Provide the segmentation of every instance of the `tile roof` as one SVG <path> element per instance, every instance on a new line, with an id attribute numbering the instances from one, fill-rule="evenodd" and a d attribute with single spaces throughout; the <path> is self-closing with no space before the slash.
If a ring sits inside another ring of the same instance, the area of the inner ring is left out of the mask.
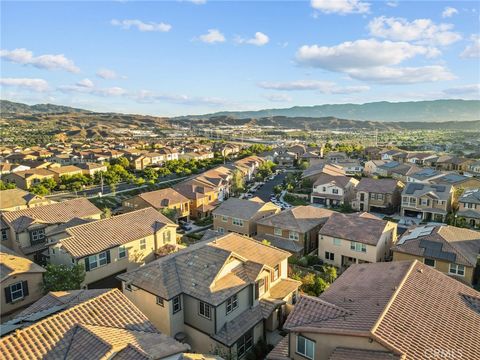
<path id="1" fill-rule="evenodd" d="M 12 250 L 0 244 L 0 280 L 4 281 L 6 279 L 11 276 L 27 273 L 42 273 L 46 271 L 44 268 L 36 264 L 30 260 L 24 257 L 19 255 Z"/>
<path id="2" fill-rule="evenodd" d="M 363 243 L 369 245 L 376 246 L 389 222 L 378 218 L 366 217 L 361 214 L 351 214 L 333 213 L 320 230 L 318 234 Z"/>
<path id="3" fill-rule="evenodd" d="M 276 284 L 270 288 L 269 293 L 269 297 L 274 299 L 281 300 L 283 299 L 290 294 L 298 289 L 302 282 L 287 278 L 286 279 L 282 279 Z"/>
<path id="4" fill-rule="evenodd" d="M 280 342 L 267 354 L 266 359 L 269 360 L 290 360 L 289 353 L 289 336 L 284 336 Z"/>
<path id="5" fill-rule="evenodd" d="M 55 173 L 61 176 L 62 175 L 67 173 L 76 172 L 81 172 L 82 169 L 76 166 L 72 165 L 66 165 L 68 166 L 64 166 L 53 168 L 49 168 L 50 171 Z"/>
<path id="6" fill-rule="evenodd" d="M 2 216 L 8 224 L 12 226 L 16 232 L 21 232 L 34 222 L 52 224 L 64 223 L 74 218 L 83 218 L 101 214 L 103 212 L 96 207 L 86 198 L 80 198 L 71 200 L 22 210 L 3 213 Z"/>
<path id="7" fill-rule="evenodd" d="M 308 205 L 310 206 L 298 206 L 264 218 L 257 221 L 257 224 L 273 227 L 295 231 L 302 233 L 304 233 L 319 225 L 324 224 L 327 220 L 334 212 L 330 210 L 316 207 Z"/>
<path id="8" fill-rule="evenodd" d="M 93 297 L 86 297 L 86 300 L 51 315 L 0 339 L 0 357 L 7 360 L 12 359 L 64 359 L 68 358 L 99 359 L 108 359 L 130 346 L 135 348 L 138 352 L 146 354 L 145 358 L 156 359 L 180 353 L 189 349 L 189 345 L 181 344 L 163 334 L 159 333 L 148 319 L 117 289 L 111 289 Z"/>
<path id="9" fill-rule="evenodd" d="M 220 215 L 234 217 L 239 219 L 248 220 L 252 219 L 262 208 L 265 204 L 262 200 L 262 202 L 240 199 L 231 197 L 220 204 L 213 212 L 214 215 Z M 276 206 L 271 204 L 272 208 Z"/>
<path id="10" fill-rule="evenodd" d="M 416 197 L 420 197 L 426 195 L 438 200 L 448 200 L 451 196 L 452 185 L 433 185 L 418 183 L 408 183 L 402 192 L 402 196 L 407 196 L 405 195 Z"/>
<path id="11" fill-rule="evenodd" d="M 459 202 L 471 203 L 480 204 L 480 188 L 476 188 L 478 189 L 473 189 L 467 190 L 463 193 L 459 199 Z"/>
<path id="12" fill-rule="evenodd" d="M 231 346 L 244 334 L 255 325 L 263 319 L 263 314 L 260 306 L 256 306 L 245 311 L 230 321 L 225 323 L 223 327 L 215 334 L 212 335 L 212 337 L 223 344 L 227 346 Z"/>
<path id="13" fill-rule="evenodd" d="M 401 358 L 400 356 L 391 352 L 370 350 L 357 349 L 338 347 L 331 354 L 328 360 L 363 360 L 367 359 L 370 360 L 400 360 Z"/>
<path id="14" fill-rule="evenodd" d="M 138 210 L 109 218 L 71 227 L 65 230 L 69 237 L 60 240 L 61 246 L 75 258 L 79 258 L 98 253 L 104 250 L 117 246 L 154 234 L 161 229 L 168 225 L 177 227 L 177 225 L 155 209 L 149 207 L 147 208 Z"/>
<path id="15" fill-rule="evenodd" d="M 142 199 L 148 203 L 156 209 L 159 209 L 177 204 L 189 202 L 189 199 L 184 196 L 175 190 L 170 188 L 163 189 L 144 193 L 137 195 Z"/>
<path id="16" fill-rule="evenodd" d="M 280 237 L 270 234 L 261 234 L 253 237 L 257 240 L 261 242 L 266 239 L 272 246 L 283 250 L 288 251 L 294 254 L 303 253 L 304 248 L 303 243 L 296 241 Z"/>
<path id="17" fill-rule="evenodd" d="M 322 173 L 317 177 L 315 182 L 314 182 L 313 186 L 315 186 L 333 183 L 342 188 L 344 188 L 351 182 L 357 182 L 359 181 L 355 179 L 344 175 L 333 175 Z"/>
<path id="18" fill-rule="evenodd" d="M 362 178 L 355 188 L 355 191 L 359 191 L 368 192 L 388 194 L 393 194 L 398 187 L 399 189 L 401 184 L 398 180 L 392 179 L 380 179 L 366 178 Z"/>
<path id="19" fill-rule="evenodd" d="M 20 189 L 16 188 L 14 189 L 1 190 L 0 195 L 0 209 L 11 208 L 17 206 L 24 206 L 31 203 L 40 202 L 46 201 L 44 199 L 36 195 Z"/>

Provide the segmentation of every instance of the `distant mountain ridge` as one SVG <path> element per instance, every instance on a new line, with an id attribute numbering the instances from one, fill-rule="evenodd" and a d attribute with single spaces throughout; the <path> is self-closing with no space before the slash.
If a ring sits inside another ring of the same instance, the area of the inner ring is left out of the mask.
<path id="1" fill-rule="evenodd" d="M 44 104 L 28 105 L 23 103 L 19 103 L 6 100 L 0 100 L 0 109 L 2 114 L 47 114 L 70 113 L 90 113 L 93 111 L 65 106 L 50 104 Z"/>
<path id="2" fill-rule="evenodd" d="M 343 119 L 384 122 L 433 122 L 456 121 L 467 121 L 480 120 L 480 100 L 434 100 L 432 101 L 386 102 L 386 101 L 361 104 L 334 104 L 307 106 L 297 106 L 289 108 L 277 109 L 269 109 L 254 111 L 226 111 L 208 114 L 177 117 L 176 119 L 190 118 L 191 120 L 225 116 L 232 118 L 252 118 L 256 119 L 280 116 L 281 117 L 287 117 L 320 118 L 331 117 Z"/>

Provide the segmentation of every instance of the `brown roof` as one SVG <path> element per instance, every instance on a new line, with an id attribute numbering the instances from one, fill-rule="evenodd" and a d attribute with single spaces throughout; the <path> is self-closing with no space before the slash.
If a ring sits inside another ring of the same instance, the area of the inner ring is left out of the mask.
<path id="1" fill-rule="evenodd" d="M 12 250 L 0 244 L 0 280 L 4 281 L 8 277 L 25 273 L 42 273 L 46 271 L 44 268 L 36 264 L 30 260 L 24 257 L 19 255 Z"/>
<path id="2" fill-rule="evenodd" d="M 356 182 L 357 180 L 353 178 L 349 177 L 345 175 L 332 175 L 324 173 L 322 173 L 317 177 L 315 182 L 314 182 L 313 186 L 323 185 L 324 184 L 333 183 L 342 188 L 346 187 L 349 182 Z"/>
<path id="3" fill-rule="evenodd" d="M 461 349 L 463 359 L 480 359 L 480 347 L 477 346 L 480 327 L 480 312 L 476 304 L 480 303 L 480 293 L 432 268 L 417 261 L 398 261 L 399 262 L 351 265 L 319 298 L 301 297 L 285 323 L 284 327 L 293 331 L 306 333 L 310 332 L 365 336 L 373 339 L 397 355 L 403 355 L 408 360 L 422 359 L 430 349 Z"/>
<path id="4" fill-rule="evenodd" d="M 319 234 L 347 240 L 354 241 L 376 246 L 382 235 L 388 223 L 388 221 L 383 220 L 366 216 L 362 216 L 362 214 L 351 214 L 333 213 L 321 229 L 320 229 Z"/>
<path id="5" fill-rule="evenodd" d="M 189 199 L 184 196 L 175 190 L 176 189 L 169 188 L 143 193 L 138 196 L 149 204 L 154 208 L 159 209 L 176 204 L 184 203 L 189 202 Z"/>
<path id="6" fill-rule="evenodd" d="M 16 188 L 14 189 L 1 190 L 0 195 L 0 209 L 11 208 L 17 206 L 23 206 L 27 205 L 31 203 L 42 202 L 46 200 L 36 195 L 20 189 Z"/>
<path id="7" fill-rule="evenodd" d="M 41 168 L 34 168 L 28 170 L 20 171 L 12 173 L 11 175 L 15 175 L 20 177 L 23 178 L 28 178 L 33 175 L 37 175 L 44 176 L 49 177 L 47 176 L 53 177 L 54 174 L 49 170 Z"/>
<path id="8" fill-rule="evenodd" d="M 220 204 L 213 212 L 214 215 L 228 216 L 236 218 L 246 220 L 250 220 L 267 204 L 262 201 L 254 200 L 256 201 L 235 198 L 231 197 Z M 272 209 L 274 209 L 276 206 L 270 203 Z"/>
<path id="9" fill-rule="evenodd" d="M 0 339 L 0 356 L 4 359 L 61 359 L 72 358 L 95 359 L 107 359 L 129 346 L 133 347 L 146 354 L 152 359 L 157 359 L 179 353 L 189 349 L 189 345 L 181 344 L 163 334 L 159 333 L 147 317 L 117 289 L 113 289 L 49 316 L 44 316 L 38 321 L 25 327 L 18 329 L 13 333 Z"/>
<path id="10" fill-rule="evenodd" d="M 31 224 L 35 222 L 52 224 L 59 223 L 64 223 L 74 218 L 84 218 L 100 214 L 103 212 L 96 207 L 86 198 L 79 198 L 62 202 L 41 206 L 26 209 L 17 211 L 7 212 L 2 214 L 6 223 L 12 226 L 16 232 L 21 232 Z"/>
<path id="11" fill-rule="evenodd" d="M 355 188 L 356 191 L 369 192 L 387 194 L 393 194 L 397 188 L 399 188 L 401 183 L 394 179 L 382 179 L 362 178 Z"/>
<path id="12" fill-rule="evenodd" d="M 354 349 L 351 348 L 337 347 L 331 354 L 328 360 L 366 360 L 364 359 L 373 360 L 400 360 L 401 357 L 391 352 L 370 350 Z"/>
<path id="13" fill-rule="evenodd" d="M 312 206 L 298 206 L 264 218 L 257 221 L 257 224 L 295 231 L 302 233 L 304 233 L 321 224 L 324 224 L 327 220 L 334 212 L 330 210 L 325 209 Z"/>
<path id="14" fill-rule="evenodd" d="M 68 166 L 63 166 L 55 168 L 49 168 L 49 170 L 55 173 L 60 175 L 68 173 L 77 172 L 81 172 L 82 170 L 82 169 L 76 166 L 72 165 L 66 165 Z"/>
<path id="15" fill-rule="evenodd" d="M 106 219 L 87 223 L 71 227 L 66 230 L 68 237 L 59 241 L 62 247 L 75 258 L 81 258 L 90 255 L 95 254 L 113 247 L 128 243 L 153 234 L 168 225 L 178 226 L 155 209 L 149 207 Z"/>
<path id="16" fill-rule="evenodd" d="M 289 353 L 289 336 L 284 336 L 280 342 L 267 354 L 266 359 L 269 360 L 290 360 Z"/>

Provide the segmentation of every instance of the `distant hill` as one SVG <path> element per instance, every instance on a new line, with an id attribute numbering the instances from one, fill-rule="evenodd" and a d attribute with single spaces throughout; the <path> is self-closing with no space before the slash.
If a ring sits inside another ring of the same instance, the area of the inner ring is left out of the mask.
<path id="1" fill-rule="evenodd" d="M 202 115 L 195 115 L 176 118 L 202 119 L 214 117 L 227 116 L 231 118 L 253 118 L 257 119 L 280 116 L 287 117 L 302 117 L 317 118 L 332 117 L 342 119 L 387 122 L 429 122 L 462 121 L 480 120 L 480 100 L 433 100 L 435 101 L 397 102 L 376 102 L 361 104 L 340 104 L 305 106 L 297 106 L 289 108 L 279 109 L 270 109 L 254 111 L 228 111 Z"/>
<path id="2" fill-rule="evenodd" d="M 6 100 L 0 100 L 0 110 L 2 114 L 48 114 L 71 113 L 89 113 L 92 111 L 65 106 L 50 104 L 43 104 L 29 105 L 21 103 L 14 102 Z"/>

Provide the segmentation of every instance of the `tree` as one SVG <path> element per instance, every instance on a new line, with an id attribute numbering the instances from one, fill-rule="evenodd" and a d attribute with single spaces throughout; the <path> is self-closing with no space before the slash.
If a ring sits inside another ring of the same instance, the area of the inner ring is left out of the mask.
<path id="1" fill-rule="evenodd" d="M 8 183 L 8 182 L 6 183 L 1 180 L 0 181 L 0 190 L 15 189 L 16 187 L 17 186 L 13 183 Z"/>
<path id="2" fill-rule="evenodd" d="M 233 171 L 232 178 L 232 190 L 234 194 L 238 194 L 244 190 L 245 188 L 244 181 L 244 177 L 241 171 L 237 169 Z"/>
<path id="3" fill-rule="evenodd" d="M 43 196 L 48 195 L 50 194 L 50 190 L 43 185 L 41 184 L 36 184 L 29 189 L 30 192 L 36 195 Z"/>
<path id="4" fill-rule="evenodd" d="M 130 162 L 129 161 L 126 157 L 122 156 L 121 157 L 115 158 L 110 161 L 110 164 L 113 165 L 119 165 L 123 167 L 123 168 L 127 168 L 130 166 Z"/>
<path id="5" fill-rule="evenodd" d="M 174 209 L 167 208 L 163 208 L 161 211 L 161 213 L 171 220 L 175 222 L 177 221 L 178 216 L 178 212 Z"/>
<path id="6" fill-rule="evenodd" d="M 46 267 L 46 272 L 44 275 L 44 288 L 46 292 L 53 291 L 65 291 L 79 289 L 81 288 L 81 285 L 85 278 L 85 272 L 83 264 L 76 264 L 70 267 L 65 265 L 60 265 L 48 264 Z"/>
<path id="7" fill-rule="evenodd" d="M 155 182 L 158 178 L 158 174 L 156 170 L 152 168 L 146 168 L 143 172 L 144 178 L 151 182 Z"/>
<path id="8" fill-rule="evenodd" d="M 109 218 L 111 218 L 112 214 L 112 212 L 110 208 L 106 207 L 102 209 L 103 213 L 102 217 L 106 219 Z"/>
<path id="9" fill-rule="evenodd" d="M 298 167 L 300 170 L 304 170 L 308 169 L 309 165 L 310 164 L 306 161 L 303 161 L 299 163 Z"/>

